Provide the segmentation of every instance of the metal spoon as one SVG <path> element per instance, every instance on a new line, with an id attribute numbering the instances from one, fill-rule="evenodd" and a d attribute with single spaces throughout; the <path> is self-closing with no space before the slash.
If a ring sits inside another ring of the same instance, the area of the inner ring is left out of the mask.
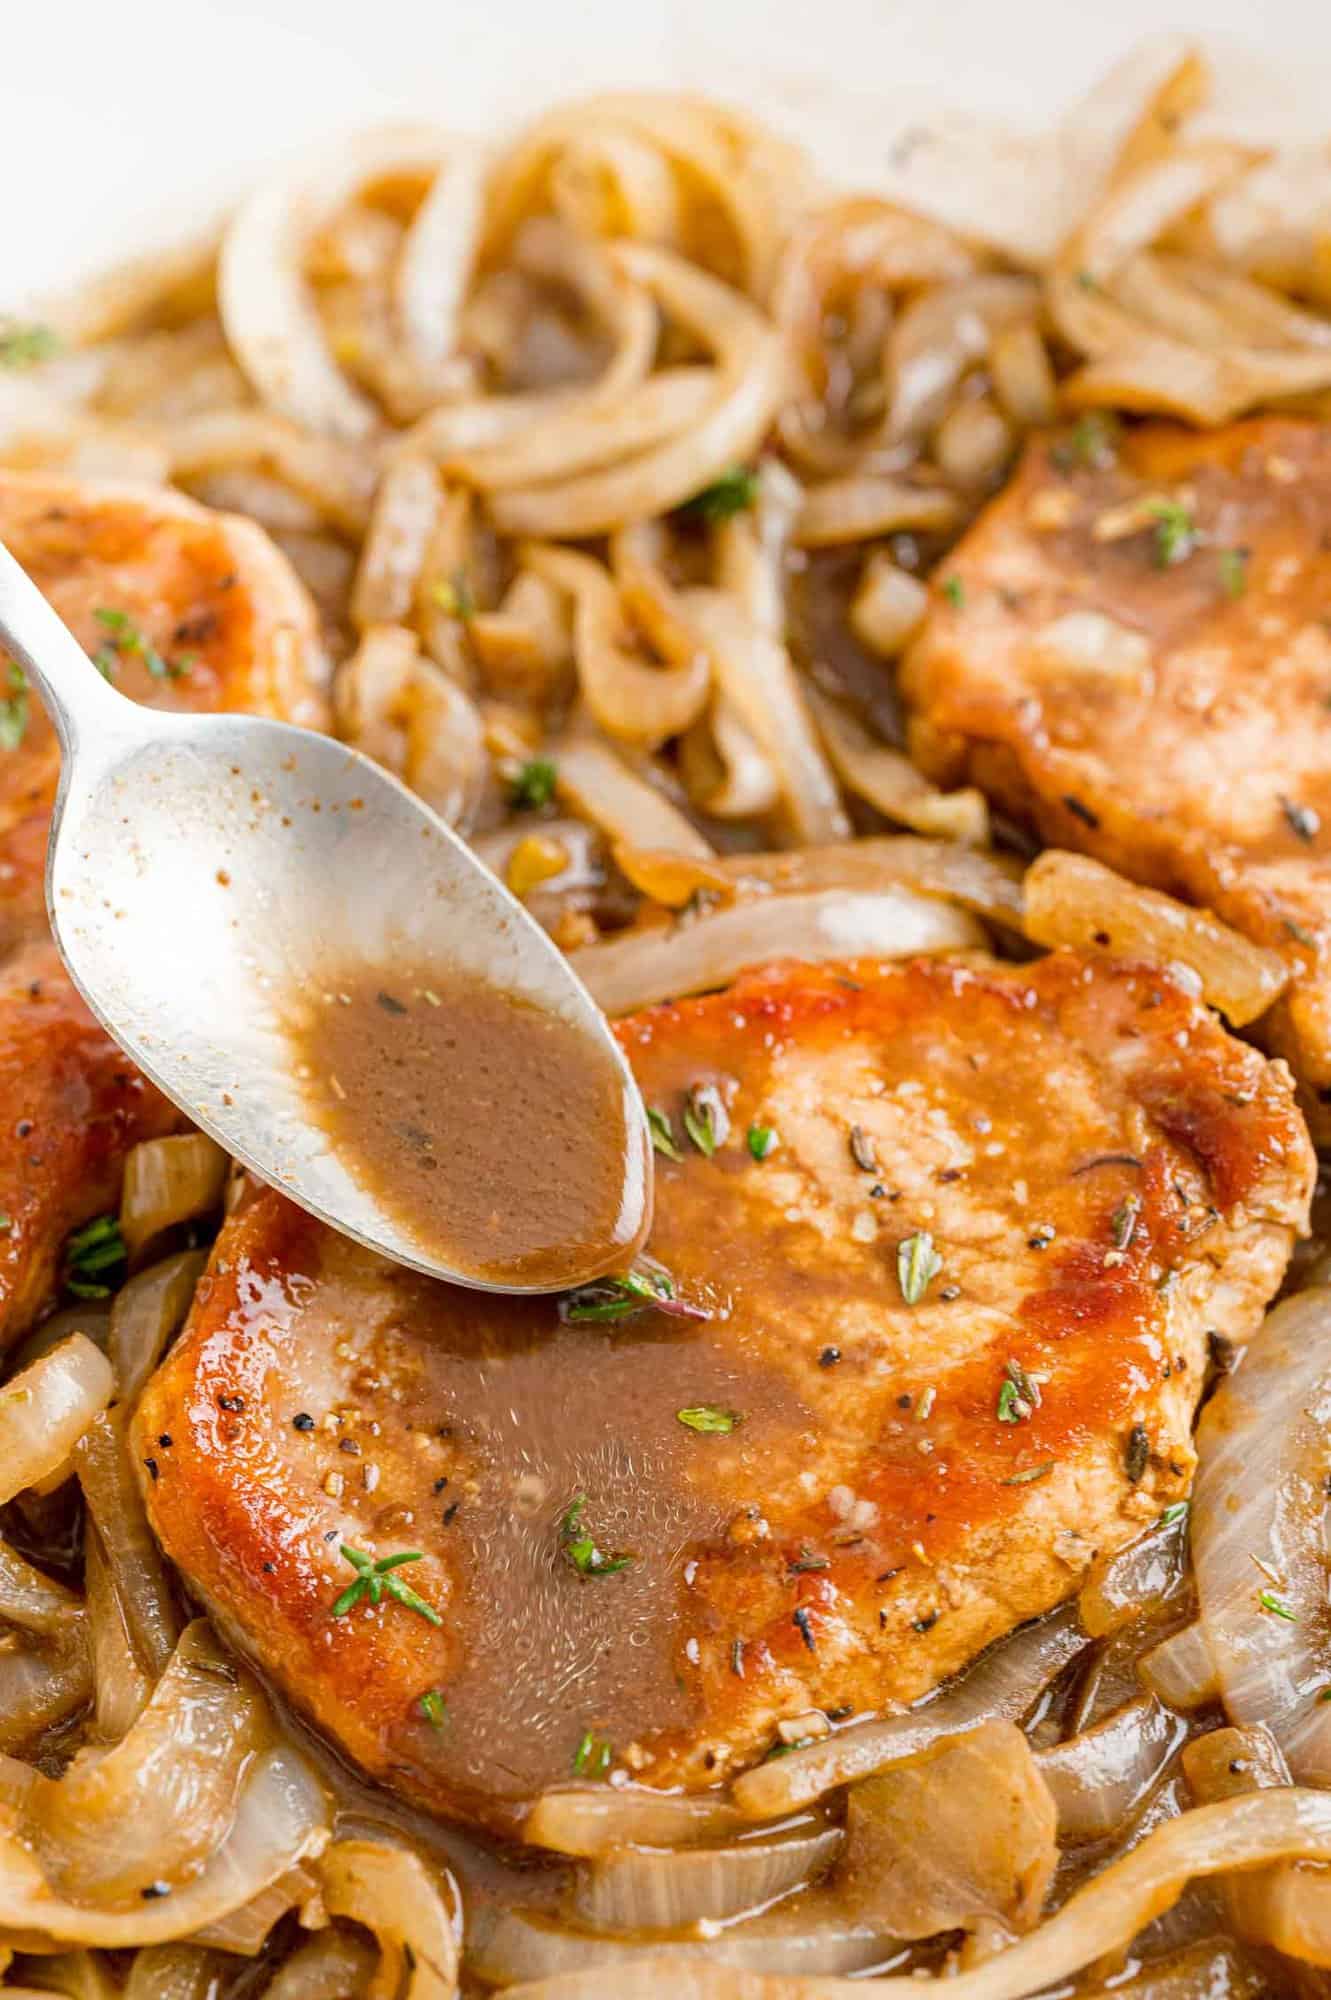
<path id="1" fill-rule="evenodd" d="M 395 955 L 481 976 L 569 1021 L 599 1042 L 618 1067 L 638 1142 L 628 1162 L 622 1221 L 628 1236 L 647 1217 L 651 1196 L 651 1146 L 641 1099 L 603 1016 L 548 936 L 445 823 L 392 776 L 346 745 L 296 726 L 256 717 L 157 710 L 132 702 L 108 684 L 17 561 L 0 545 L 0 643 L 25 668 L 53 719 L 63 757 L 47 862 L 46 891 L 51 927 L 67 971 L 95 1015 L 147 1078 L 232 1155 L 342 1233 L 409 1266 L 462 1284 L 478 1283 L 442 1263 L 352 1179 L 311 1118 L 297 1081 L 278 1006 L 331 947 L 342 964 L 389 965 Z M 518 1291 L 541 1287 L 486 1285 L 479 1289 Z"/>

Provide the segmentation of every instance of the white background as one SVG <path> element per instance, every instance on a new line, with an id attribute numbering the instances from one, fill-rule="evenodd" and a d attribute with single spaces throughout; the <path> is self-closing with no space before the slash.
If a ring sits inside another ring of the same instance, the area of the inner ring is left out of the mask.
<path id="1" fill-rule="evenodd" d="M 1222 63 L 1228 97 L 1290 130 L 1331 132 L 1331 10 L 1324 0 L 1176 0 L 1163 14 L 1157 0 L 894 0 L 366 0 L 0 0 L 0 309 L 18 307 L 39 288 L 181 231 L 277 160 L 312 140 L 407 113 L 482 132 L 548 100 L 607 84 L 684 82 L 788 116 L 840 166 L 868 178 L 895 132 L 948 104 L 1039 127 L 1138 39 L 1173 27 L 1206 32 Z"/>

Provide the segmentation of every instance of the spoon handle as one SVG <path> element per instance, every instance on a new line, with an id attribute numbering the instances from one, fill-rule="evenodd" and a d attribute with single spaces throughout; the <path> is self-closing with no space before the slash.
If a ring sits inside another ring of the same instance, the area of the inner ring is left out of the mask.
<path id="1" fill-rule="evenodd" d="M 73 757 L 81 740 L 95 739 L 121 718 L 128 704 L 106 681 L 53 608 L 4 545 L 0 543 L 0 646 L 23 668 L 39 692 L 53 722 L 66 760 Z"/>

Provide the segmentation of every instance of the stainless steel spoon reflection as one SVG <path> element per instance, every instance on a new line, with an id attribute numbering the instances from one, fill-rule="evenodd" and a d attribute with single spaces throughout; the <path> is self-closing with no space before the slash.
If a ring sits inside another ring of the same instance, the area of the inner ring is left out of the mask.
<path id="1" fill-rule="evenodd" d="M 393 777 L 338 741 L 291 725 L 242 715 L 164 712 L 133 703 L 109 686 L 19 564 L 0 546 L 0 643 L 24 667 L 52 717 L 63 754 L 51 834 L 46 887 L 52 931 L 69 974 L 98 1019 L 143 1072 L 199 1126 L 248 1167 L 337 1230 L 405 1265 L 481 1289 L 527 1292 L 544 1286 L 486 1282 L 455 1269 L 357 1183 L 313 1120 L 295 1075 L 282 1000 L 334 950 L 340 963 L 384 967 L 398 958 L 479 977 L 559 1017 L 598 1042 L 620 1073 L 637 1143 L 626 1152 L 625 1235 L 646 1219 L 651 1201 L 651 1146 L 641 1101 L 605 1019 L 550 939 L 450 828 Z"/>

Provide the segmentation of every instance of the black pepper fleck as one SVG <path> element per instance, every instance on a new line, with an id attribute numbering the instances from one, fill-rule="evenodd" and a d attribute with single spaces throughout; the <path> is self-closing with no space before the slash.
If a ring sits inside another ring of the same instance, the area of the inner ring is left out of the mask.
<path id="1" fill-rule="evenodd" d="M 834 1346 L 827 1346 L 821 1352 L 818 1358 L 818 1365 L 823 1368 L 829 1368 L 837 1364 L 841 1359 L 841 1350 Z"/>
<path id="2" fill-rule="evenodd" d="M 230 1413 L 242 1413 L 246 1407 L 244 1397 L 238 1394 L 229 1394 L 223 1393 L 218 1395 L 217 1400 L 218 1404 L 221 1409 Z"/>
<path id="3" fill-rule="evenodd" d="M 442 1518 L 444 1525 L 448 1525 L 452 1522 L 459 1510 L 460 1506 L 460 1501 L 454 1501 L 444 1510 Z"/>
<path id="4" fill-rule="evenodd" d="M 169 1433 L 161 1433 L 158 1438 L 158 1444 L 161 1449 L 168 1450 L 172 1448 L 173 1441 Z"/>
<path id="5" fill-rule="evenodd" d="M 149 1473 L 151 1479 L 155 1484 L 159 1477 L 159 1468 L 156 1460 L 152 1457 L 146 1457 L 143 1462 Z"/>
<path id="6" fill-rule="evenodd" d="M 809 1612 L 802 1605 L 793 1612 L 792 1621 L 798 1630 L 807 1649 L 811 1652 L 816 1652 L 816 1643 L 813 1633 Z"/>
<path id="7" fill-rule="evenodd" d="M 315 1428 L 315 1419 L 308 1412 L 300 1412 L 294 1416 L 292 1420 L 293 1428 L 299 1432 L 309 1432 Z"/>

